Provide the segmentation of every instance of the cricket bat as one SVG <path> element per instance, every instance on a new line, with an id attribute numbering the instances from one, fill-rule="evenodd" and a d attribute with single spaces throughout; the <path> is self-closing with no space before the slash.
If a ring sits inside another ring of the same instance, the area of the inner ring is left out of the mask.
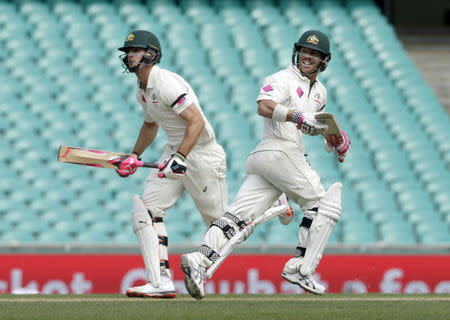
<path id="1" fill-rule="evenodd" d="M 84 165 L 102 168 L 107 168 L 118 169 L 122 159 L 126 158 L 129 154 L 97 150 L 74 147 L 67 146 L 61 145 L 59 149 L 58 158 L 58 162 L 63 162 L 81 165 Z M 138 167 L 158 168 L 163 168 L 163 165 L 158 163 L 138 161 L 137 164 Z"/>
<path id="2" fill-rule="evenodd" d="M 319 113 L 315 115 L 315 119 L 327 125 L 328 127 L 327 131 L 323 134 L 328 144 L 334 147 L 336 147 L 341 144 L 344 140 L 337 120 L 333 114 L 329 113 Z"/>

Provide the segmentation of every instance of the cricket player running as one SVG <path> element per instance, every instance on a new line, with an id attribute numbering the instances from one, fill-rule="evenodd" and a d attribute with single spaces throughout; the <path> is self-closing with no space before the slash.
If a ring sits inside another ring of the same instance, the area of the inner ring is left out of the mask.
<path id="1" fill-rule="evenodd" d="M 136 98 L 143 108 L 144 120 L 131 155 L 122 161 L 117 171 L 120 176 L 127 177 L 137 171 L 136 161 L 156 137 L 159 126 L 165 131 L 168 141 L 160 158 L 161 168 L 150 170 L 147 180 L 147 184 L 142 197 L 135 195 L 133 199 L 132 221 L 133 229 L 139 241 L 149 284 L 128 289 L 126 294 L 131 297 L 174 298 L 176 293 L 169 268 L 168 253 L 168 237 L 164 221 L 167 210 L 187 191 L 193 199 L 207 227 L 222 216 L 227 204 L 226 165 L 226 157 L 223 148 L 216 142 L 214 130 L 202 112 L 198 99 L 190 85 L 181 76 L 157 66 L 162 56 L 160 42 L 152 32 L 137 30 L 130 33 L 126 38 L 123 46 L 117 49 L 126 53 L 121 57 L 126 70 L 136 75 L 138 82 Z M 290 220 L 288 209 L 283 220 L 279 219 L 286 224 Z M 286 200 L 281 196 L 279 201 Z"/>
<path id="2" fill-rule="evenodd" d="M 159 126 L 165 131 L 168 141 L 159 160 L 165 167 L 151 170 L 147 179 L 147 184 L 142 197 L 135 195 L 133 199 L 132 222 L 134 231 L 139 241 L 149 283 L 145 285 L 131 288 L 126 292 L 127 296 L 166 298 L 175 298 L 176 293 L 169 268 L 168 253 L 168 238 L 164 220 L 167 211 L 187 191 L 192 197 L 207 227 L 222 215 L 227 203 L 226 166 L 226 157 L 223 148 L 216 142 L 214 130 L 204 115 L 196 95 L 191 87 L 182 77 L 158 66 L 162 56 L 160 42 L 152 32 L 137 30 L 130 33 L 126 38 L 123 46 L 117 49 L 126 53 L 121 57 L 126 70 L 136 75 L 138 82 L 136 97 L 142 107 L 144 119 L 131 156 L 123 161 L 117 171 L 124 178 L 136 172 L 137 168 L 135 164 L 140 156 L 155 139 Z"/>
<path id="3" fill-rule="evenodd" d="M 314 280 L 312 276 L 320 260 L 329 235 L 341 214 L 341 183 L 336 182 L 326 192 L 316 171 L 310 166 L 305 157 L 305 149 L 302 143 L 303 134 L 314 135 L 322 134 L 328 129 L 326 125 L 315 120 L 315 114 L 324 111 L 328 91 L 317 78 L 319 73 L 325 70 L 331 58 L 329 41 L 326 35 L 319 31 L 309 30 L 304 33 L 294 45 L 291 66 L 267 77 L 257 98 L 258 112 L 264 119 L 264 137 L 248 157 L 246 165 L 247 174 L 234 202 L 220 219 L 214 222 L 205 235 L 201 246 L 197 252 L 186 254 L 181 257 L 181 266 L 185 275 L 185 284 L 190 295 L 197 299 L 205 297 L 204 282 L 207 271 L 220 257 L 218 253 L 230 239 L 230 234 L 242 232 L 244 241 L 253 231 L 256 225 L 251 223 L 269 208 L 276 199 L 283 193 L 298 204 L 305 213 L 300 225 L 295 256 L 286 262 L 281 276 L 288 281 L 295 284 L 308 291 L 317 294 L 325 294 L 325 288 Z M 325 149 L 329 152 L 334 151 L 341 163 L 349 150 L 350 140 L 343 131 L 344 141 L 336 147 L 331 146 L 323 139 Z"/>

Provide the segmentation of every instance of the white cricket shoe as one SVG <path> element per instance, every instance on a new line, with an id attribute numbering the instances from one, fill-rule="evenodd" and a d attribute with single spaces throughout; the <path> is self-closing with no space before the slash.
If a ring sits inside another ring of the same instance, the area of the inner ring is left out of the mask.
<path id="1" fill-rule="evenodd" d="M 196 299 L 199 300 L 205 297 L 204 283 L 206 268 L 200 265 L 195 259 L 192 254 L 185 254 L 181 256 L 181 266 L 182 270 L 185 274 L 184 282 L 187 290 L 190 295 Z"/>
<path id="2" fill-rule="evenodd" d="M 283 278 L 291 283 L 298 285 L 305 290 L 318 295 L 322 295 L 326 292 L 326 288 L 322 285 L 312 278 L 312 276 L 304 276 L 298 272 L 291 274 L 293 273 L 288 273 L 284 270 L 281 275 L 282 279 Z"/>
<path id="3" fill-rule="evenodd" d="M 286 195 L 283 193 L 275 202 L 273 206 L 274 207 L 282 205 L 286 205 L 287 209 L 277 217 L 280 219 L 281 224 L 286 225 L 290 224 L 292 222 L 294 214 L 293 210 Z"/>
<path id="4" fill-rule="evenodd" d="M 160 287 L 155 287 L 151 285 L 153 284 L 148 283 L 144 285 L 130 288 L 125 292 L 128 297 L 133 297 L 156 298 L 166 298 L 168 299 L 176 297 L 176 293 L 174 285 L 170 277 L 166 276 L 162 276 L 161 279 L 162 283 Z"/>

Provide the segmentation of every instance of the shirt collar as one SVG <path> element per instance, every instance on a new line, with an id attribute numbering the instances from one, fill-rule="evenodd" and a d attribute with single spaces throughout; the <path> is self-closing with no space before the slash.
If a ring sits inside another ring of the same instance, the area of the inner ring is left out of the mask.
<path id="1" fill-rule="evenodd" d="M 154 88 L 154 87 L 156 83 L 157 74 L 158 74 L 160 69 L 158 65 L 154 64 L 149 74 L 148 80 L 147 83 L 147 88 Z"/>
<path id="2" fill-rule="evenodd" d="M 290 68 L 300 79 L 309 81 L 311 80 L 307 77 L 301 74 L 301 73 L 298 69 L 297 67 L 292 64 L 291 63 Z M 317 82 L 317 78 L 316 76 L 316 80 Z"/>

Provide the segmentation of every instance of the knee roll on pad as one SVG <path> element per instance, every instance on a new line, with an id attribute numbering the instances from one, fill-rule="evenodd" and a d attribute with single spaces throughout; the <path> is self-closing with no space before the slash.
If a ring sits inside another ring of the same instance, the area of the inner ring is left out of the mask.
<path id="1" fill-rule="evenodd" d="M 326 199 L 323 199 L 320 204 L 320 214 L 327 217 L 336 222 L 340 220 L 340 218 L 342 210 L 340 201 L 338 202 L 330 201 Z"/>

